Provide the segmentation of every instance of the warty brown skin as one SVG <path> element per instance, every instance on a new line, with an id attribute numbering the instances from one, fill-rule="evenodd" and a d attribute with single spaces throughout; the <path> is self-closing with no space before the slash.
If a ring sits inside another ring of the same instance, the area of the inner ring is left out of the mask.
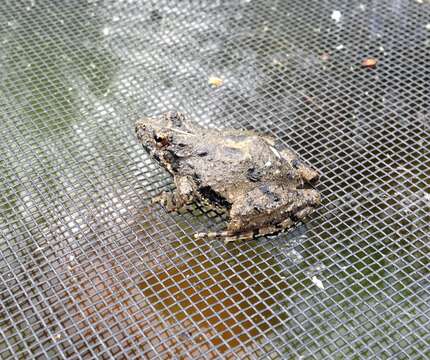
<path id="1" fill-rule="evenodd" d="M 228 240 L 245 239 L 278 232 L 307 217 L 320 203 L 320 196 L 318 192 L 306 185 L 317 183 L 319 176 L 318 172 L 299 160 L 296 154 L 290 149 L 277 150 L 273 137 L 258 134 L 254 132 L 230 129 L 217 130 L 203 128 L 186 118 L 184 114 L 177 112 L 167 112 L 159 117 L 142 119 L 135 123 L 136 136 L 148 153 L 170 172 L 174 179 L 176 190 L 172 193 L 162 193 L 153 200 L 162 203 L 170 212 L 190 203 L 203 200 L 226 210 L 230 219 L 226 231 L 219 233 L 209 233 L 197 234 L 198 237 L 212 237 L 221 236 Z"/>

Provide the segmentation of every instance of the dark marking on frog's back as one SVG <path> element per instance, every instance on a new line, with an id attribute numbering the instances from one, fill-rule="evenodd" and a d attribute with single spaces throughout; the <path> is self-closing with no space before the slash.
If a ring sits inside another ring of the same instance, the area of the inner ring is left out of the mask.
<path id="1" fill-rule="evenodd" d="M 268 185 L 266 184 L 264 184 L 259 187 L 260 191 L 270 199 L 270 201 L 277 202 L 280 200 L 279 196 L 275 193 L 270 190 Z"/>
<path id="2" fill-rule="evenodd" d="M 292 166 L 296 169 L 298 169 L 301 163 L 300 160 L 296 159 L 295 158 L 292 162 Z"/>
<path id="3" fill-rule="evenodd" d="M 177 171 L 179 169 L 180 163 L 179 159 L 180 160 L 179 156 L 172 150 L 167 150 L 164 154 L 164 160 L 168 162 L 170 164 L 173 171 Z"/>
<path id="4" fill-rule="evenodd" d="M 255 182 L 261 181 L 262 175 L 261 171 L 255 168 L 256 167 L 252 167 L 247 170 L 247 177 L 250 181 Z"/>
<path id="5" fill-rule="evenodd" d="M 244 156 L 243 151 L 237 148 L 228 146 L 224 146 L 223 149 L 223 154 L 225 159 L 230 159 L 233 161 L 235 161 L 243 159 Z"/>

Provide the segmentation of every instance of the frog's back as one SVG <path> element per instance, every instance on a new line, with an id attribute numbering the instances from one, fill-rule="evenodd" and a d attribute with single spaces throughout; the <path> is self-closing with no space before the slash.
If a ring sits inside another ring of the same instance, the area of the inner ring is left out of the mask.
<path id="1" fill-rule="evenodd" d="M 226 134 L 216 131 L 210 131 L 201 137 L 201 141 L 197 149 L 198 156 L 190 157 L 187 161 L 201 184 L 205 188 L 209 188 L 230 202 L 233 202 L 237 196 L 253 189 L 257 184 L 259 175 L 262 169 L 280 161 L 277 154 L 271 150 L 271 146 L 267 138 L 248 132 L 234 131 Z"/>

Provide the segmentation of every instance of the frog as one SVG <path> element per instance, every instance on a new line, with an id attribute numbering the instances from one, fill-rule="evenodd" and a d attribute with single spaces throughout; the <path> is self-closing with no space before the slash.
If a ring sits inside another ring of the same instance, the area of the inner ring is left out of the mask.
<path id="1" fill-rule="evenodd" d="M 138 140 L 149 155 L 159 163 L 173 178 L 175 190 L 162 192 L 152 199 L 153 204 L 159 203 L 168 211 L 176 211 L 197 202 L 204 203 L 223 210 L 227 215 L 227 224 L 225 230 L 217 232 L 205 232 L 193 234 L 198 239 L 223 238 L 226 242 L 253 239 L 261 236 L 272 235 L 288 229 L 300 222 L 305 222 L 321 203 L 321 195 L 315 188 L 320 178 L 320 172 L 299 158 L 298 154 L 289 147 L 278 145 L 274 137 L 251 130 L 228 128 L 217 129 L 203 127 L 181 111 L 169 111 L 157 116 L 140 118 L 135 124 L 135 132 Z"/>

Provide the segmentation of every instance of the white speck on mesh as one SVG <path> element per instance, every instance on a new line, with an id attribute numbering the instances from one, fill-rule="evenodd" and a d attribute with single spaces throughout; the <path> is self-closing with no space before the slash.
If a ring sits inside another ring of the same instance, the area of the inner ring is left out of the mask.
<path id="1" fill-rule="evenodd" d="M 325 289 L 324 285 L 323 285 L 322 281 L 315 276 L 314 275 L 311 279 L 314 284 L 319 288 L 323 290 Z"/>
<path id="2" fill-rule="evenodd" d="M 337 10 L 334 10 L 331 15 L 331 19 L 335 21 L 335 22 L 339 22 L 342 16 L 341 12 Z"/>

